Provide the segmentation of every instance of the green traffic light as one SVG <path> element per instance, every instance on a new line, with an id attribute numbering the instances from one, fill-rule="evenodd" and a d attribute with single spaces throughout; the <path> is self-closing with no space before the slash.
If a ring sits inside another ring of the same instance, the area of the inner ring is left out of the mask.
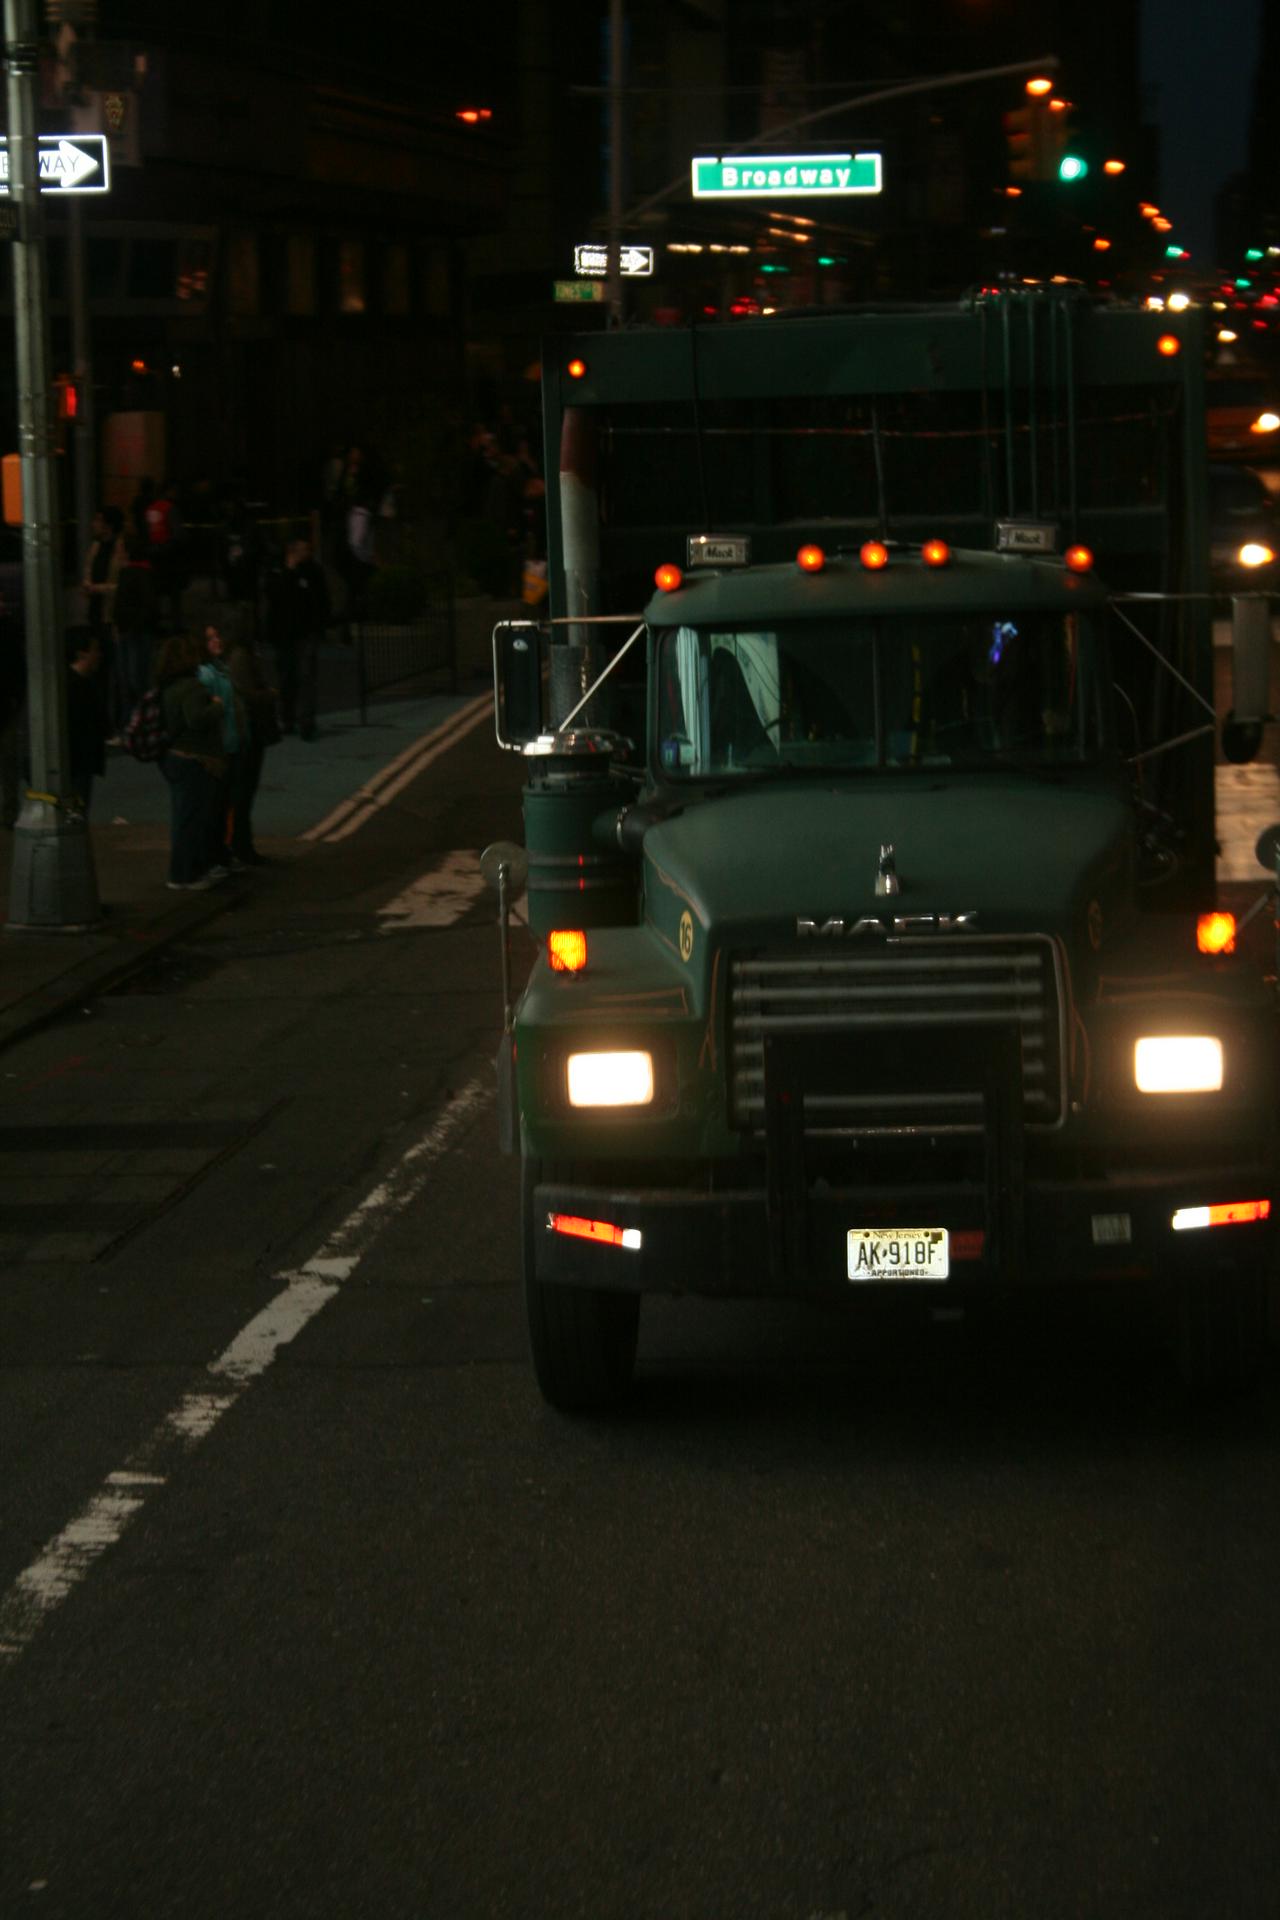
<path id="1" fill-rule="evenodd" d="M 1183 250 L 1178 244 L 1171 244 L 1165 247 L 1165 257 L 1169 259 L 1179 259 L 1183 257 Z"/>
<path id="2" fill-rule="evenodd" d="M 1088 163 L 1081 156 L 1068 154 L 1061 159 L 1058 170 L 1060 180 L 1070 183 L 1082 179 L 1088 173 Z"/>
<path id="3" fill-rule="evenodd" d="M 1247 277 L 1237 277 L 1234 282 L 1236 289 L 1246 289 L 1251 287 L 1252 283 L 1251 279 Z"/>
<path id="4" fill-rule="evenodd" d="M 1264 258 L 1264 253 L 1262 249 L 1256 248 L 1248 248 L 1245 253 L 1246 260 L 1253 261 L 1257 261 Z"/>

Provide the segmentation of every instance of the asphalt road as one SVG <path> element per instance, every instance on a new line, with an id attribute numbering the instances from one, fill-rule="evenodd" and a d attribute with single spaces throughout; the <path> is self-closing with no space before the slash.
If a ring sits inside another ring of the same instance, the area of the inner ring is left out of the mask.
<path id="1" fill-rule="evenodd" d="M 517 776 L 481 728 L 356 833 L 268 874 L 247 903 L 124 992 L 0 1055 L 0 1074 L 27 1136 L 6 1142 L 0 1232 L 0 1913 L 89 1920 L 159 1916 L 590 1916 L 592 1920 L 852 1920 L 859 1915 L 1273 1920 L 1280 1906 L 1280 1682 L 1277 1380 L 1231 1407 L 1189 1408 L 1150 1330 L 1116 1308 L 1054 1319 L 861 1327 L 803 1311 L 646 1302 L 638 1396 L 625 1418 L 575 1424 L 541 1406 L 525 1358 L 517 1273 L 516 1169 L 495 1151 L 490 1065 L 500 1016 L 496 933 L 465 856 L 518 828 Z"/>

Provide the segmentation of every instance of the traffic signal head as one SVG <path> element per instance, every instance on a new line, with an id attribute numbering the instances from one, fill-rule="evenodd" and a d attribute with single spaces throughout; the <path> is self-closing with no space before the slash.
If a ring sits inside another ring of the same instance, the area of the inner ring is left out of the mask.
<path id="1" fill-rule="evenodd" d="M 1047 177 L 1047 110 L 1042 100 L 1033 97 L 1025 106 L 1006 112 L 1003 117 L 1008 157 L 1008 167 L 1011 178 L 1021 180 L 1041 180 Z"/>

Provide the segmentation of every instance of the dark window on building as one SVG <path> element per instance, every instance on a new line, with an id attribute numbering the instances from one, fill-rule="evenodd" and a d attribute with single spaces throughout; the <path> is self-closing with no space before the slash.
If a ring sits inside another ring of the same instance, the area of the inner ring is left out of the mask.
<path id="1" fill-rule="evenodd" d="M 122 263 L 122 242 L 117 238 L 89 236 L 86 245 L 88 293 L 90 300 L 113 300 L 118 298 Z"/>
<path id="2" fill-rule="evenodd" d="M 135 238 L 130 243 L 127 279 L 127 295 L 130 299 L 167 301 L 175 298 L 177 271 L 177 247 L 173 239 Z"/>

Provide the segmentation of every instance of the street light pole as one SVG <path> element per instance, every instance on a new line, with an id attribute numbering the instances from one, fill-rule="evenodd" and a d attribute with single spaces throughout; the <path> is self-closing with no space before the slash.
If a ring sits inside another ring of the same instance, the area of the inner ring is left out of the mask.
<path id="1" fill-rule="evenodd" d="M 610 74 L 609 78 L 610 146 L 609 186 L 610 196 L 607 254 L 607 296 L 610 328 L 620 328 L 624 318 L 623 287 L 620 258 L 624 183 L 624 35 L 623 0 L 610 0 Z"/>
<path id="2" fill-rule="evenodd" d="M 44 224 L 39 182 L 36 113 L 38 54 L 35 0 L 4 0 L 9 182 L 19 222 L 13 251 L 18 430 L 23 502 L 23 577 L 31 780 L 15 829 L 7 931 L 82 931 L 100 921 L 91 839 L 70 779 L 63 638 L 61 543 L 51 399 L 52 390 Z"/>

